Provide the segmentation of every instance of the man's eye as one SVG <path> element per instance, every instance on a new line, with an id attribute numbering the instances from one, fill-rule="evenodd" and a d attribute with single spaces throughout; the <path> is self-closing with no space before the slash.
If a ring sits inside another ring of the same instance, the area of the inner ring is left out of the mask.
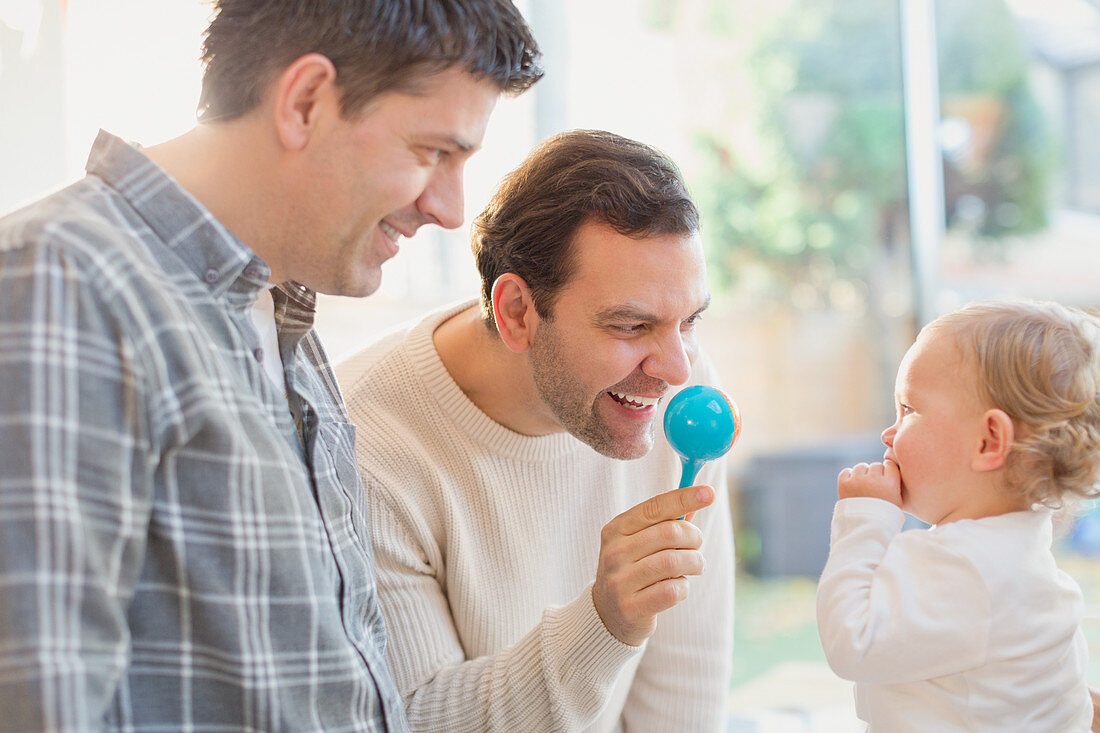
<path id="1" fill-rule="evenodd" d="M 623 324 L 619 325 L 614 325 L 613 328 L 624 333 L 637 333 L 641 331 L 645 328 L 645 324 Z"/>
<path id="2" fill-rule="evenodd" d="M 428 162 L 435 164 L 439 163 L 446 159 L 449 153 L 448 151 L 443 149 L 430 147 L 423 147 L 424 156 Z"/>

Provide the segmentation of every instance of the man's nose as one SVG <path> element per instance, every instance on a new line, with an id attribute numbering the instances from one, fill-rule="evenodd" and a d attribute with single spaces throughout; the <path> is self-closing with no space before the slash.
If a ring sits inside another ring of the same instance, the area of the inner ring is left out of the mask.
<path id="1" fill-rule="evenodd" d="M 460 227 L 464 218 L 463 167 L 443 165 L 437 169 L 418 203 L 418 208 L 428 221 L 447 229 L 454 229 Z"/>
<path id="2" fill-rule="evenodd" d="M 671 333 L 663 336 L 655 341 L 653 353 L 649 355 L 642 365 L 643 371 L 649 376 L 660 379 L 674 386 L 684 384 L 690 377 L 692 364 L 695 356 L 693 345 L 685 342 L 684 335 L 677 329 Z"/>

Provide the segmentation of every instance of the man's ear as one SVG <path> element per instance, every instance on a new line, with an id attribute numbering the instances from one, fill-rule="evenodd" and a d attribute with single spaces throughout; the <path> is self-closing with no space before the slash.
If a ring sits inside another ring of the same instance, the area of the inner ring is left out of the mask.
<path id="1" fill-rule="evenodd" d="M 492 293 L 492 302 L 494 318 L 500 338 L 509 349 L 516 353 L 520 353 L 530 348 L 533 342 L 534 334 L 540 319 L 534 307 L 531 291 L 524 279 L 515 273 L 504 273 L 494 282 Z"/>
<path id="2" fill-rule="evenodd" d="M 1003 467 L 1008 458 L 1015 440 L 1015 430 L 1012 420 L 1003 410 L 993 408 L 986 411 L 982 416 L 980 442 L 972 461 L 972 468 L 977 471 L 992 471 Z"/>
<path id="3" fill-rule="evenodd" d="M 322 107 L 334 108 L 338 112 L 340 95 L 336 81 L 337 73 L 331 60 L 319 53 L 308 53 L 295 60 L 278 76 L 274 89 L 274 119 L 279 141 L 283 147 L 289 150 L 301 150 L 306 146 L 316 125 Z"/>

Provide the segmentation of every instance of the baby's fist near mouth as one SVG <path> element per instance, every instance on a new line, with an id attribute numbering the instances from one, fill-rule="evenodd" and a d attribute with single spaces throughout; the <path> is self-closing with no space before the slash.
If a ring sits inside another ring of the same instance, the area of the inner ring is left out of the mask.
<path id="1" fill-rule="evenodd" d="M 900 472 L 896 463 L 888 458 L 883 461 L 869 464 L 863 462 L 842 470 L 838 477 L 838 498 L 870 497 L 888 501 L 901 507 L 901 489 Z"/>

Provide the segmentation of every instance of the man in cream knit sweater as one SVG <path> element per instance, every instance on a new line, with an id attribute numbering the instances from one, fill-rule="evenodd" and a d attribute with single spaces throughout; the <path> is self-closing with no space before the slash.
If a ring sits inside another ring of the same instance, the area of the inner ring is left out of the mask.
<path id="1" fill-rule="evenodd" d="M 715 379 L 696 351 L 695 324 L 709 300 L 695 208 L 673 163 L 650 147 L 605 132 L 578 131 L 547 140 L 508 178 L 476 222 L 473 245 L 483 282 L 482 302 L 457 305 L 389 335 L 338 369 L 351 417 L 358 429 L 357 454 L 369 501 L 381 606 L 388 628 L 387 656 L 414 731 L 701 731 L 722 730 L 732 654 L 733 553 L 722 460 L 706 466 L 697 487 L 677 490 L 680 463 L 662 438 L 654 439 L 664 405 L 676 386 Z"/>

